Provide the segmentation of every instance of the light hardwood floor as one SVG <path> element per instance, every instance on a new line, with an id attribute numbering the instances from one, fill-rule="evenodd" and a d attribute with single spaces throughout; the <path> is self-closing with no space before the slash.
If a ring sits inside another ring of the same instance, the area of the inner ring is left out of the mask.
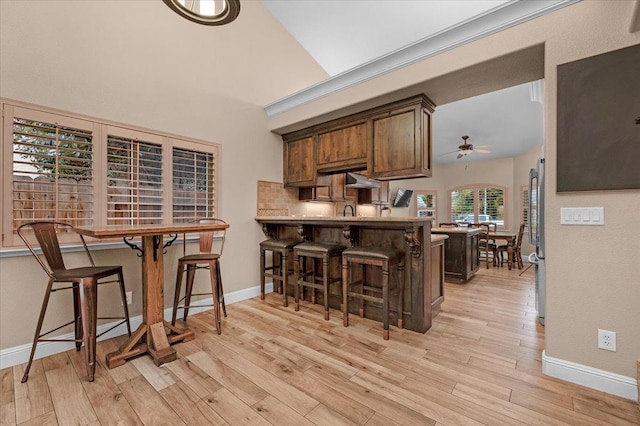
<path id="1" fill-rule="evenodd" d="M 82 354 L 72 351 L 35 361 L 27 384 L 20 383 L 24 365 L 1 370 L 2 394 L 0 420 L 2 424 L 51 425 L 91 424 L 202 425 L 206 424 L 253 425 L 459 425 L 474 424 L 497 425 L 617 425 L 640 424 L 640 414 L 637 403 L 547 377 L 540 372 L 544 328 L 537 324 L 534 307 L 533 269 L 519 277 L 519 270 L 483 269 L 467 285 L 447 284 L 444 305 L 431 330 L 424 335 L 392 327 L 390 341 L 383 341 L 380 324 L 350 315 L 351 327 L 343 328 L 341 313 L 332 310 L 330 322 L 324 322 L 320 305 L 303 304 L 300 312 L 281 307 L 281 298 L 271 294 L 262 302 L 257 298 L 228 306 L 228 318 L 223 321 L 223 335 L 217 336 L 210 312 L 189 317 L 188 324 L 196 333 L 196 341 L 178 344 L 179 359 L 158 369 L 146 355 L 111 370 L 104 369 L 104 355 L 117 347 L 122 337 L 97 344 L 100 363 L 93 383 L 87 382 Z"/>

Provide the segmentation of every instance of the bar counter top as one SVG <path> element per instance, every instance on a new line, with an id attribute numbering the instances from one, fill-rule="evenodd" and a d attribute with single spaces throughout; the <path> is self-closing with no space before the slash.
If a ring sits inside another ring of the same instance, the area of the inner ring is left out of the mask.
<path id="1" fill-rule="evenodd" d="M 385 217 L 363 216 L 258 216 L 254 219 L 259 222 L 281 223 L 284 224 L 289 223 L 293 224 L 298 223 L 302 223 L 309 224 L 316 223 L 320 224 L 325 223 L 351 223 L 374 224 L 391 224 L 414 223 L 419 223 L 430 222 L 431 220 L 427 218 L 411 217 Z"/>

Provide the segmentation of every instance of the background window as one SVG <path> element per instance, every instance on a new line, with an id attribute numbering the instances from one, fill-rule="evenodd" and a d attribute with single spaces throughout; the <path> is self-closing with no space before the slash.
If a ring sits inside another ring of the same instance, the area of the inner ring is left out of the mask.
<path id="1" fill-rule="evenodd" d="M 200 218 L 216 216 L 214 200 L 215 196 L 215 157 L 213 153 L 180 148 L 173 148 L 173 221 L 178 223 L 183 222 L 190 222 Z"/>
<path id="2" fill-rule="evenodd" d="M 83 128 L 58 124 L 53 116 L 50 120 L 27 118 L 27 111 L 24 116 L 12 118 L 13 150 L 12 191 L 13 195 L 12 226 L 14 232 L 21 224 L 39 219 L 46 220 L 61 220 L 77 225 L 90 225 L 93 220 L 93 137 L 90 122 Z"/>
<path id="3" fill-rule="evenodd" d="M 174 222 L 188 222 L 199 218 L 219 216 L 219 174 L 220 148 L 219 144 L 168 135 L 159 132 L 110 123 L 98 119 L 2 99 L 3 114 L 0 131 L 4 137 L 0 164 L 2 211 L 2 248 L 24 246 L 16 230 L 21 224 L 37 220 L 59 220 L 76 226 L 146 224 L 158 224 Z"/>
<path id="4" fill-rule="evenodd" d="M 111 225 L 124 224 L 162 224 L 162 214 L 163 191 L 162 180 L 162 146 L 148 142 L 109 135 L 107 145 L 107 174 L 108 178 L 107 191 L 107 223 Z"/>
<path id="5" fill-rule="evenodd" d="M 450 217 L 452 222 L 462 222 L 475 223 L 490 222 L 495 223 L 499 227 L 503 227 L 505 218 L 505 189 L 498 187 L 473 186 L 469 187 L 457 188 L 450 192 L 451 208 L 451 215 Z"/>

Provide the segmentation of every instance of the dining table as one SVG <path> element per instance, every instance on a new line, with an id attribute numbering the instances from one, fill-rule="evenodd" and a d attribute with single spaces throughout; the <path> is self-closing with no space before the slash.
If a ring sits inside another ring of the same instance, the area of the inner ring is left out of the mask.
<path id="1" fill-rule="evenodd" d="M 506 241 L 507 246 L 508 260 L 508 269 L 511 270 L 513 263 L 513 251 L 516 243 L 517 233 L 516 231 L 505 230 L 501 230 L 489 231 L 487 235 L 488 240 L 502 240 Z"/>
<path id="2" fill-rule="evenodd" d="M 111 369 L 124 364 L 130 358 L 147 353 L 151 356 L 155 364 L 159 366 L 177 359 L 177 352 L 170 346 L 178 342 L 194 340 L 194 332 L 186 328 L 177 327 L 164 320 L 164 270 L 163 257 L 165 249 L 175 241 L 179 234 L 219 231 L 228 228 L 229 224 L 211 223 L 178 223 L 165 225 L 151 224 L 140 224 L 89 226 L 75 226 L 76 231 L 85 236 L 100 239 L 122 238 L 129 247 L 139 252 L 138 256 L 142 258 L 143 322 L 132 335 L 117 350 L 106 355 L 106 366 Z M 165 242 L 164 236 L 169 236 Z"/>

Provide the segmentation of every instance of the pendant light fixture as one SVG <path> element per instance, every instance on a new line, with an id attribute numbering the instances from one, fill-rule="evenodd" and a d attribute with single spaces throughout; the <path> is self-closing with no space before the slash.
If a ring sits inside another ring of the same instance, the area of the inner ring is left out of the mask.
<path id="1" fill-rule="evenodd" d="M 191 21 L 204 25 L 214 26 L 223 25 L 231 22 L 238 17 L 240 10 L 240 0 L 162 0 L 166 5 L 179 15 Z"/>

